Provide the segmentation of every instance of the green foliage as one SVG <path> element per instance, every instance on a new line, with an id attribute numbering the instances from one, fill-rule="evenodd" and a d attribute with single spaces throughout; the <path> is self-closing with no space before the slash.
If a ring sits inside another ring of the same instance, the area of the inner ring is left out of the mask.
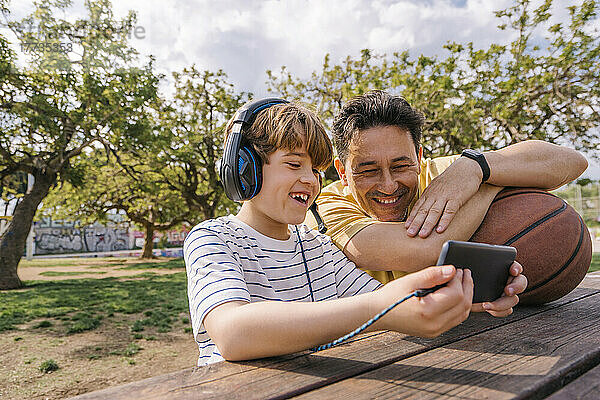
<path id="1" fill-rule="evenodd" d="M 45 328 L 50 327 L 54 324 L 52 322 L 47 320 L 42 320 L 44 321 L 41 321 L 35 325 L 34 324 L 34 328 Z"/>
<path id="2" fill-rule="evenodd" d="M 136 343 L 130 343 L 125 350 L 124 349 L 123 355 L 130 357 L 136 354 L 143 348 Z"/>
<path id="3" fill-rule="evenodd" d="M 101 318 L 93 315 L 87 312 L 77 312 L 71 319 L 75 323 L 68 324 L 67 333 L 71 334 L 74 333 L 78 333 L 90 330 L 97 328 L 100 324 Z"/>
<path id="4" fill-rule="evenodd" d="M 18 325 L 40 318 L 60 318 L 68 316 L 65 327 L 69 334 L 97 328 L 104 316 L 110 313 L 133 327 L 154 327 L 165 332 L 170 331 L 172 323 L 183 313 L 188 314 L 188 305 L 186 291 L 186 277 L 184 271 L 169 275 L 155 275 L 135 280 L 121 280 L 114 278 L 92 279 L 78 279 L 58 281 L 29 281 L 24 291 L 0 291 L 0 331 L 16 329 Z M 139 315 L 138 319 L 130 322 L 124 315 Z M 151 311 L 149 315 L 144 315 L 144 311 Z"/>
<path id="5" fill-rule="evenodd" d="M 75 276 L 85 274 L 105 274 L 108 272 L 104 271 L 80 271 L 82 272 L 76 271 L 46 271 L 41 273 L 38 275 L 45 276 Z"/>
<path id="6" fill-rule="evenodd" d="M 33 190 L 25 195 L 21 204 L 28 204 L 24 212 L 14 212 L 17 217 L 9 228 L 10 232 L 0 238 L 1 245 L 11 249 L 11 255 L 1 254 L 0 273 L 14 277 L 27 234 L 27 228 L 33 219 L 35 211 L 50 187 L 60 180 L 79 187 L 82 183 L 87 149 L 102 146 L 107 154 L 128 149 L 140 150 L 149 139 L 148 129 L 144 129 L 149 123 L 145 110 L 156 97 L 159 76 L 153 73 L 152 58 L 145 64 L 138 62 L 136 51 L 128 45 L 127 30 L 135 21 L 135 13 L 130 13 L 123 19 L 115 19 L 110 0 L 85 1 L 85 12 L 81 18 L 71 21 L 58 17 L 70 13 L 71 1 L 34 2 L 32 13 L 19 21 L 9 19 L 8 26 L 17 38 L 16 47 L 21 47 L 24 63 L 17 63 L 6 38 L 0 34 L 0 118 L 2 122 L 0 133 L 0 181 L 4 187 L 8 178 L 20 172 L 32 174 L 35 178 Z M 20 282 L 13 280 L 2 284 L 17 288 Z M 56 46 L 65 43 L 69 46 L 58 51 Z M 8 9 L 3 5 L 4 16 L 10 15 Z"/>
<path id="7" fill-rule="evenodd" d="M 152 242 L 154 231 L 164 231 L 180 224 L 188 217 L 189 210 L 181 195 L 162 180 L 160 175 L 151 170 L 149 163 L 154 161 L 147 151 L 136 157 L 134 152 L 117 152 L 118 158 L 110 157 L 107 163 L 105 153 L 98 150 L 76 160 L 86 173 L 78 186 L 67 183 L 53 189 L 45 200 L 42 214 L 57 219 L 77 220 L 84 225 L 97 221 L 108 223 L 110 211 L 122 211 L 130 220 L 146 231 L 146 241 Z"/>
<path id="8" fill-rule="evenodd" d="M 118 269 L 129 270 L 137 270 L 146 269 L 150 270 L 155 269 L 180 269 L 185 268 L 185 266 L 183 258 L 176 258 L 171 260 L 163 262 L 158 263 L 154 262 L 143 262 L 130 265 Z"/>
<path id="9" fill-rule="evenodd" d="M 202 220 L 226 214 L 235 210 L 237 205 L 226 198 L 217 173 L 217 161 L 222 153 L 225 126 L 228 120 L 241 105 L 251 96 L 248 92 L 236 93 L 232 84 L 227 81 L 227 76 L 221 69 L 216 72 L 199 71 L 194 66 L 173 73 L 175 93 L 172 100 L 161 102 L 157 108 L 157 125 L 154 132 L 156 139 L 153 143 L 156 145 L 153 169 L 171 189 L 177 191 L 192 213 L 187 221 L 194 224 Z"/>
<path id="10" fill-rule="evenodd" d="M 600 182 L 587 179 L 581 179 L 576 182 L 571 183 L 553 192 L 556 195 L 560 197 L 570 204 L 583 218 L 587 226 L 591 228 L 600 227 Z"/>
<path id="11" fill-rule="evenodd" d="M 310 79 L 293 78 L 284 66 L 277 74 L 267 70 L 269 90 L 315 105 L 322 118 L 331 126 L 332 117 L 349 98 L 371 89 L 383 89 L 403 96 L 426 116 L 422 142 L 427 157 L 458 153 L 465 147 L 494 149 L 527 139 L 540 139 L 556 143 L 570 142 L 575 148 L 600 151 L 600 116 L 597 107 L 600 96 L 600 38 L 594 24 L 599 4 L 593 1 L 584 1 L 582 5 L 569 7 L 570 24 L 548 26 L 551 1 L 545 1 L 535 9 L 528 0 L 517 0 L 514 6 L 496 13 L 501 20 L 500 29 L 509 31 L 516 38 L 507 45 L 492 44 L 487 49 L 477 49 L 470 43 L 449 42 L 444 46 L 448 53 L 445 58 L 421 56 L 413 58 L 406 52 L 375 56 L 370 50 L 363 50 L 359 58 L 347 58 L 339 64 L 332 64 L 328 54 L 320 71 L 314 71 Z M 546 29 L 543 50 L 533 39 L 533 32 Z"/>
<path id="12" fill-rule="evenodd" d="M 600 271 L 600 253 L 594 253 L 593 252 L 591 265 L 589 271 L 590 272 Z"/>
<path id="13" fill-rule="evenodd" d="M 39 367 L 39 370 L 44 373 L 49 373 L 57 370 L 60 368 L 58 364 L 53 359 L 49 359 L 42 362 Z"/>

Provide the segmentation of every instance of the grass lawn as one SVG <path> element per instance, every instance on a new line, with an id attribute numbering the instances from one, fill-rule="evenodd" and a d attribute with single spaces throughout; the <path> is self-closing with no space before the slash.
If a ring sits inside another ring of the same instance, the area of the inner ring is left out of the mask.
<path id="1" fill-rule="evenodd" d="M 189 325 L 186 283 L 183 260 L 179 259 L 156 262 L 148 262 L 141 260 L 129 261 L 125 259 L 110 260 L 86 259 L 39 259 L 30 261 L 24 261 L 20 267 L 58 267 L 81 266 L 93 260 L 97 269 L 100 265 L 112 267 L 128 264 L 126 269 L 149 270 L 159 268 L 173 269 L 178 268 L 182 271 L 167 275 L 159 275 L 149 272 L 130 276 L 125 279 L 112 277 L 41 281 L 25 281 L 25 288 L 18 290 L 0 292 L 0 332 L 24 328 L 19 326 L 33 320 L 44 319 L 48 321 L 45 325 L 58 333 L 67 334 L 95 329 L 101 321 L 106 320 L 129 325 L 132 332 L 142 332 L 148 327 L 154 327 L 159 332 L 168 332 L 175 328 L 184 329 L 182 321 L 186 321 L 185 326 Z M 45 276 L 75 276 L 84 273 L 102 275 L 108 271 L 46 271 L 39 274 Z"/>
<path id="2" fill-rule="evenodd" d="M 600 271 L 600 253 L 593 253 L 592 258 L 592 260 L 590 268 L 588 272 Z"/>
<path id="3" fill-rule="evenodd" d="M 0 366 L 0 399 L 40 398 L 55 400 L 183 369 L 195 365 L 197 358 L 197 347 L 192 338 L 187 297 L 187 283 L 183 259 L 161 259 L 109 258 L 78 258 L 22 260 L 19 269 L 23 275 L 31 277 L 24 281 L 25 288 L 0 292 Z"/>
<path id="4" fill-rule="evenodd" d="M 129 260 L 126 258 L 102 257 L 85 258 L 83 257 L 74 257 L 70 258 L 37 258 L 29 261 L 24 258 L 19 262 L 19 268 L 38 267 L 63 267 L 87 265 L 97 268 L 110 267 L 118 265 L 123 265 Z M 141 264 L 144 261 L 139 260 Z"/>

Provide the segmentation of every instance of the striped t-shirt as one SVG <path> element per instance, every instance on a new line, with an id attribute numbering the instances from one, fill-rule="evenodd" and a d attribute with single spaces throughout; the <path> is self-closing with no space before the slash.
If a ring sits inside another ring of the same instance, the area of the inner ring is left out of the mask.
<path id="1" fill-rule="evenodd" d="M 329 237 L 303 225 L 290 227 L 290 238 L 286 240 L 277 240 L 261 234 L 233 215 L 205 221 L 194 227 L 187 236 L 183 247 L 188 279 L 188 296 L 194 337 L 199 347 L 200 354 L 198 366 L 224 360 L 218 349 L 208 335 L 203 324 L 204 317 L 215 307 L 230 301 L 320 301 L 351 296 L 376 290 L 381 284 L 355 266 L 331 241 Z M 307 268 L 303 260 L 301 246 L 304 252 Z"/>

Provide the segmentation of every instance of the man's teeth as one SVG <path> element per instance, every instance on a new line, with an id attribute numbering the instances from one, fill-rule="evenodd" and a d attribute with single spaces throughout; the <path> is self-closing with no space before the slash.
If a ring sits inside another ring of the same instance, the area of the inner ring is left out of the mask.
<path id="1" fill-rule="evenodd" d="M 398 199 L 398 197 L 394 197 L 396 198 L 386 199 L 374 199 L 378 202 L 384 204 L 390 204 L 396 202 Z"/>

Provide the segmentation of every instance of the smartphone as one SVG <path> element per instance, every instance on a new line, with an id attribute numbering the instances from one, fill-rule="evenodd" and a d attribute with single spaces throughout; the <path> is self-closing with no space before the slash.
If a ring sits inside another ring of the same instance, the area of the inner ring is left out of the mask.
<path id="1" fill-rule="evenodd" d="M 444 243 L 436 265 L 453 265 L 457 268 L 466 268 L 471 270 L 474 283 L 473 303 L 490 302 L 496 300 L 501 296 L 506 285 L 509 275 L 509 269 L 515 259 L 517 252 L 515 247 L 471 242 L 457 241 L 450 240 Z"/>

